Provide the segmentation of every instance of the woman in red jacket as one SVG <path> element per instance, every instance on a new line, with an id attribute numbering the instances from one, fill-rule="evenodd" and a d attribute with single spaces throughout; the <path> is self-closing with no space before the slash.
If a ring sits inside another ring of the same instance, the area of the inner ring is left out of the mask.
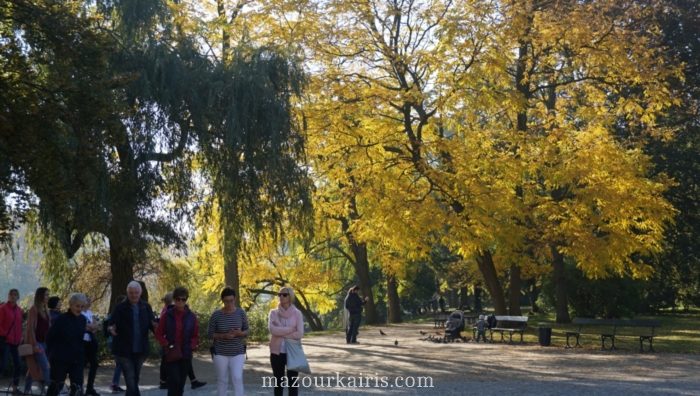
<path id="1" fill-rule="evenodd" d="M 156 332 L 156 338 L 164 349 L 166 365 L 168 396 L 182 396 L 188 372 L 192 363 L 193 351 L 197 349 L 199 333 L 199 325 L 195 314 L 190 311 L 186 303 L 188 298 L 188 290 L 183 287 L 176 287 L 173 292 L 174 306 L 167 310 L 166 314 L 160 318 Z"/>
<path id="2" fill-rule="evenodd" d="M 16 289 L 11 289 L 8 294 L 8 298 L 6 303 L 0 305 L 0 374 L 4 371 L 7 355 L 10 354 L 13 360 L 13 372 L 12 393 L 18 393 L 17 387 L 19 383 L 20 375 L 20 363 L 18 347 L 22 339 L 22 331 L 23 311 L 17 304 L 19 297 L 19 291 Z"/>

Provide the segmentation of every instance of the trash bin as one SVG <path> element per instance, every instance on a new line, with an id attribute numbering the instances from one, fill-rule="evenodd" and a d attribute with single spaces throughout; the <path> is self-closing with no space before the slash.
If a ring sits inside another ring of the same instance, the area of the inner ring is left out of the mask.
<path id="1" fill-rule="evenodd" d="M 542 346 L 550 346 L 551 344 L 551 340 L 552 328 L 545 325 L 540 325 L 539 328 L 539 344 Z"/>

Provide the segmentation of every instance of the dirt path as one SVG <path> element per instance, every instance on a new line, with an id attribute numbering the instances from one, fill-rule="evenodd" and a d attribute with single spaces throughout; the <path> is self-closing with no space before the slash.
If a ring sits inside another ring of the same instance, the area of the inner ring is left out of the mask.
<path id="1" fill-rule="evenodd" d="M 479 344 L 473 343 L 440 344 L 419 340 L 423 337 L 418 331 L 435 332 L 430 325 L 406 324 L 381 328 L 387 335 L 382 337 L 376 328 L 363 328 L 359 337 L 360 345 L 347 345 L 341 333 L 304 338 L 305 350 L 314 373 L 304 383 L 318 386 L 301 389 L 301 393 L 337 395 L 378 394 L 483 395 L 521 395 L 525 394 L 556 395 L 700 395 L 700 355 L 662 354 L 642 354 L 625 351 L 613 353 L 587 350 L 568 350 L 558 347 L 543 348 L 538 345 Z M 272 394 L 272 389 L 263 388 L 263 376 L 270 375 L 268 350 L 265 344 L 249 347 L 244 377 L 247 395 Z M 199 356 L 195 362 L 195 370 L 200 380 L 207 381 L 209 385 L 192 392 L 187 384 L 186 394 L 199 395 L 215 394 L 215 374 L 209 356 Z M 157 390 L 158 368 L 153 364 L 147 364 L 143 371 L 142 388 L 144 395 L 165 395 L 165 391 Z M 98 391 L 106 393 L 111 371 L 105 368 L 100 370 Z M 411 383 L 428 385 L 431 378 L 433 387 L 407 388 Z M 339 382 L 345 387 L 335 387 Z M 357 386 L 351 387 L 351 380 Z"/>

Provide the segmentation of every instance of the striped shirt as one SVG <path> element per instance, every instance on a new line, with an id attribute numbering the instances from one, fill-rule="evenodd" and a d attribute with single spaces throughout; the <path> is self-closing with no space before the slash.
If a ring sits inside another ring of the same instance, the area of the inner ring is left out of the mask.
<path id="1" fill-rule="evenodd" d="M 226 333 L 234 329 L 239 329 L 243 331 L 248 331 L 248 321 L 244 310 L 240 308 L 236 308 L 234 312 L 230 313 L 226 313 L 221 310 L 214 311 L 210 319 L 208 329 L 208 336 L 213 339 L 214 333 Z M 241 355 L 245 353 L 245 346 L 244 337 L 236 337 L 232 339 L 214 339 L 215 355 L 231 356 Z"/>

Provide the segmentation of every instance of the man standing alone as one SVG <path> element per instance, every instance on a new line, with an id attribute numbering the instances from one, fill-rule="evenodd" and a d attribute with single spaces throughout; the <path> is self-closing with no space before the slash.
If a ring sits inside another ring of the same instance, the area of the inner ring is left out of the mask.
<path id="1" fill-rule="evenodd" d="M 347 297 L 345 301 L 345 307 L 349 313 L 349 324 L 346 333 L 346 342 L 349 344 L 358 344 L 357 339 L 361 318 L 363 306 L 367 301 L 369 297 L 360 298 L 359 294 L 359 286 L 355 286 L 350 289 Z"/>

